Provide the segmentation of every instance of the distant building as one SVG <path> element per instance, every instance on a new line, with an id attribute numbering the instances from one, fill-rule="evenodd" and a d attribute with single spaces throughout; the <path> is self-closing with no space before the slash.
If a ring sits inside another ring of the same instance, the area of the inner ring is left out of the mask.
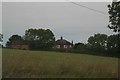
<path id="1" fill-rule="evenodd" d="M 73 47 L 73 41 L 70 42 L 64 39 L 63 38 L 62 36 L 61 38 L 56 41 L 55 40 L 55 44 L 54 48 L 59 49 L 72 49 Z M 29 45 L 27 43 L 20 41 L 13 41 L 11 45 L 11 48 L 16 49 L 22 49 L 26 50 L 30 49 Z"/>
<path id="2" fill-rule="evenodd" d="M 15 41 L 11 44 L 11 48 L 16 49 L 23 49 L 28 50 L 29 49 L 29 45 L 28 44 L 16 41 Z"/>
<path id="3" fill-rule="evenodd" d="M 56 41 L 55 44 L 55 48 L 60 49 L 69 49 L 73 48 L 73 42 L 74 41 L 70 42 L 66 40 L 62 38 L 64 37 L 62 37 Z"/>

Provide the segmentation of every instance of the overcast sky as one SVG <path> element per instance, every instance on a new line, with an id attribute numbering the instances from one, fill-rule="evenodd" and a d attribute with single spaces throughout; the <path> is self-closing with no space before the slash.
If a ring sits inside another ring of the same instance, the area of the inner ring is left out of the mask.
<path id="1" fill-rule="evenodd" d="M 103 14 L 93 11 L 90 10 L 76 5 L 68 2 L 6 2 L 2 3 L 2 22 L 4 38 L 4 43 L 6 42 L 11 35 L 16 34 L 23 36 L 26 30 L 30 28 L 41 28 L 46 29 L 48 28 L 52 30 L 56 38 L 57 39 L 61 37 L 62 35 L 66 40 L 71 41 L 78 42 L 82 42 L 86 43 L 88 38 L 96 33 L 101 33 L 110 35 L 114 33 L 113 32 L 107 28 L 108 22 L 109 24 L 109 19 L 108 15 Z M 108 10 L 107 5 L 110 3 L 106 2 L 77 2 L 77 4 L 83 5 L 89 7 L 103 12 L 107 14 Z"/>

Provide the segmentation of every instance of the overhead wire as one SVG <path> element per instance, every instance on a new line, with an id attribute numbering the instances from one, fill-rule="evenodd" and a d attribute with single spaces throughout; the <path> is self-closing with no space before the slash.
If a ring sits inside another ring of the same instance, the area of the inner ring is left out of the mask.
<path id="1" fill-rule="evenodd" d="M 107 13 L 94 9 L 83 5 L 79 4 L 75 2 L 72 2 L 68 0 L 65 0 L 71 3 L 80 7 L 82 7 L 93 11 L 101 14 L 108 15 Z"/>

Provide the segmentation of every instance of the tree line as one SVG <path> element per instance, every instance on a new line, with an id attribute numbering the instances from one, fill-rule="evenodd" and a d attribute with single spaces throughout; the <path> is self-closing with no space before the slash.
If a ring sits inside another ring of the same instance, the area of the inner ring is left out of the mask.
<path id="1" fill-rule="evenodd" d="M 109 52 L 109 56 L 111 54 L 115 55 L 113 54 L 118 55 L 116 54 L 120 52 L 118 52 L 119 48 L 119 44 L 118 44 L 120 40 L 120 38 L 118 34 L 114 35 L 111 35 L 109 36 L 105 34 L 96 33 L 98 34 L 94 34 L 94 36 L 90 36 L 87 41 L 87 44 L 81 43 L 76 43 L 74 47 L 75 50 L 85 51 L 90 52 L 98 53 L 102 55 L 102 54 L 106 53 L 107 55 Z"/>
<path id="2" fill-rule="evenodd" d="M 119 45 L 120 38 L 118 34 L 114 35 L 116 34 L 112 35 L 109 36 L 105 34 L 96 33 L 98 34 L 94 34 L 94 36 L 90 36 L 87 41 L 87 43 L 80 43 L 82 42 L 78 43 L 80 42 L 74 44 L 73 49 L 68 50 L 64 49 L 61 51 L 73 52 L 78 52 L 76 53 L 84 52 L 82 53 L 86 52 L 88 53 L 89 52 L 93 52 L 97 54 L 99 53 L 99 55 L 102 54 L 107 53 L 115 55 L 118 53 Z M 50 29 L 31 29 L 33 28 L 29 29 L 25 31 L 25 35 L 24 36 L 16 35 L 12 35 L 8 40 L 6 44 L 7 49 L 8 48 L 12 48 L 11 47 L 14 42 L 16 42 L 20 44 L 28 44 L 30 48 L 30 50 L 57 50 L 53 48 L 55 45 L 55 37 L 53 33 Z"/>

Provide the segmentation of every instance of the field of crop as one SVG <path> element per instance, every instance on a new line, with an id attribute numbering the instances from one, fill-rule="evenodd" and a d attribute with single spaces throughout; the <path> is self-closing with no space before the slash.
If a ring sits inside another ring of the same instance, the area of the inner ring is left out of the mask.
<path id="1" fill-rule="evenodd" d="M 37 51 L 21 50 L 7 49 L 3 49 L 2 58 L 3 65 L 2 74 L 4 78 L 41 78 L 45 77 L 46 78 L 52 78 L 63 77 L 61 78 L 71 77 L 76 78 L 74 77 L 85 78 L 114 78 L 118 77 L 118 60 L 117 58 L 105 57 L 96 56 L 83 54 L 64 53 L 57 52 L 41 51 Z"/>

